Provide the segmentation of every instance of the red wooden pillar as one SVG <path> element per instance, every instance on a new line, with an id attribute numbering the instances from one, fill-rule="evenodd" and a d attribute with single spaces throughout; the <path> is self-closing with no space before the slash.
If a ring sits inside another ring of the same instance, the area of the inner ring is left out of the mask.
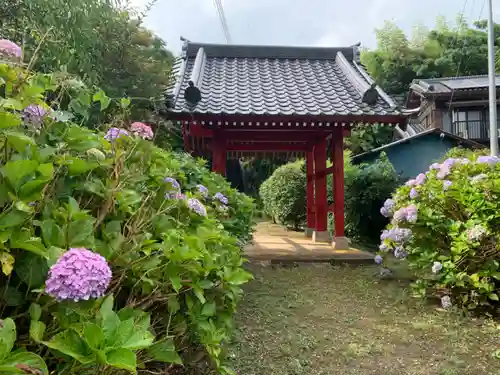
<path id="1" fill-rule="evenodd" d="M 305 232 L 306 237 L 312 237 L 315 229 L 315 192 L 314 165 L 314 147 L 312 146 L 308 150 L 306 156 L 306 170 L 307 180 L 306 191 L 307 213 L 307 226 Z"/>
<path id="2" fill-rule="evenodd" d="M 226 175 L 226 145 L 224 137 L 222 133 L 217 132 L 212 139 L 212 171 L 221 175 L 224 176 Z"/>
<path id="3" fill-rule="evenodd" d="M 334 216 L 335 228 L 334 233 L 335 249 L 344 250 L 349 249 L 349 244 L 344 232 L 345 225 L 344 220 L 344 213 L 345 209 L 344 202 L 344 165 L 343 142 L 343 135 L 342 131 L 334 133 L 332 140 L 333 146 L 334 171 L 333 176 L 334 200 Z"/>
<path id="4" fill-rule="evenodd" d="M 325 169 L 326 171 L 327 152 L 326 139 L 323 139 L 317 143 L 314 148 L 314 155 L 315 187 L 315 230 L 313 233 L 313 242 L 330 242 L 330 237 L 328 232 L 327 223 L 328 209 L 326 176 Z"/>

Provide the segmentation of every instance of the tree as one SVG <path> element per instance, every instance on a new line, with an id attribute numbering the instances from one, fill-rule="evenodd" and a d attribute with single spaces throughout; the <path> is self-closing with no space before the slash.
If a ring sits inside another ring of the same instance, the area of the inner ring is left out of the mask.
<path id="1" fill-rule="evenodd" d="M 79 76 L 89 86 L 99 86 L 112 97 L 131 97 L 136 107 L 150 109 L 154 101 L 163 101 L 162 92 L 169 83 L 171 78 L 169 73 L 173 62 L 173 54 L 167 50 L 164 42 L 150 31 L 143 27 L 141 17 L 133 12 L 122 0 L 3 0 L 0 6 L 0 23 L 1 37 L 12 40 L 23 46 L 26 61 L 30 62 L 32 68 L 41 72 L 48 72 L 62 70 Z"/>
<path id="2" fill-rule="evenodd" d="M 414 79 L 487 74 L 487 40 L 486 21 L 475 22 L 471 28 L 461 15 L 452 26 L 442 17 L 437 18 L 435 29 L 427 30 L 421 26 L 416 27 L 410 42 L 402 30 L 392 22 L 386 22 L 382 28 L 376 30 L 378 44 L 376 50 L 363 50 L 362 55 L 362 61 L 369 72 L 382 87 L 390 94 L 402 94 L 407 92 L 410 84 Z M 495 29 L 495 40 L 500 39 L 500 25 L 496 24 Z M 500 53 L 497 46 L 497 68 L 500 68 Z"/>

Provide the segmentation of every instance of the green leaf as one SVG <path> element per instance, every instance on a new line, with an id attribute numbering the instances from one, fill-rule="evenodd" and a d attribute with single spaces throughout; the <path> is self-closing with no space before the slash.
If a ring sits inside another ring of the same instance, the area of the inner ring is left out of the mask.
<path id="1" fill-rule="evenodd" d="M 6 252 L 0 252 L 0 262 L 2 270 L 2 273 L 7 276 L 10 275 L 13 269 L 15 261 L 14 257 L 10 254 Z"/>
<path id="2" fill-rule="evenodd" d="M 172 339 L 169 339 L 165 341 L 160 341 L 156 343 L 146 350 L 147 354 L 151 357 L 152 360 L 157 361 L 176 364 L 181 365 L 183 364 L 181 359 L 176 350 L 174 343 Z"/>
<path id="3" fill-rule="evenodd" d="M 101 344 L 104 342 L 104 334 L 103 330 L 99 326 L 94 323 L 90 322 L 85 322 L 84 327 L 83 336 L 90 348 L 97 350 L 101 348 Z"/>
<path id="4" fill-rule="evenodd" d="M 134 319 L 132 318 L 127 320 L 120 322 L 116 330 L 116 332 L 113 336 L 112 339 L 107 341 L 109 345 L 117 348 L 122 346 L 132 335 L 134 331 Z"/>
<path id="5" fill-rule="evenodd" d="M 130 106 L 131 102 L 130 98 L 121 98 L 120 100 L 120 104 L 121 108 L 125 109 L 126 108 Z"/>
<path id="6" fill-rule="evenodd" d="M 135 350 L 139 350 L 147 348 L 152 345 L 154 341 L 154 337 L 152 333 L 148 331 L 141 331 L 133 333 L 130 337 L 125 343 L 120 346 L 125 349 Z"/>
<path id="7" fill-rule="evenodd" d="M 12 307 L 17 307 L 22 305 L 25 301 L 25 295 L 18 289 L 14 287 L 9 285 L 2 291 L 0 291 L 0 293 L 4 293 L 2 295 L 5 305 Z"/>
<path id="8" fill-rule="evenodd" d="M 49 269 L 49 268 L 45 259 L 35 254 L 31 253 L 27 253 L 20 257 L 19 257 L 15 265 L 16 274 L 21 280 L 24 283 L 30 288 L 28 289 L 38 288 L 44 285 Z"/>
<path id="9" fill-rule="evenodd" d="M 30 215 L 27 212 L 15 210 L 12 210 L 4 214 L 0 215 L 0 230 L 7 228 L 18 226 L 26 221 Z"/>
<path id="10" fill-rule="evenodd" d="M 214 283 L 212 281 L 208 280 L 201 280 L 196 284 L 203 289 L 209 289 L 213 287 L 214 285 Z"/>
<path id="11" fill-rule="evenodd" d="M 170 276 L 170 281 L 172 284 L 173 289 L 178 293 L 181 290 L 182 286 L 181 279 L 179 276 L 172 276 L 171 278 Z"/>
<path id="12" fill-rule="evenodd" d="M 11 318 L 7 318 L 0 322 L 0 360 L 6 358 L 11 351 L 14 345 L 16 338 L 16 327 L 14 322 Z"/>
<path id="13" fill-rule="evenodd" d="M 55 264 L 60 257 L 66 252 L 66 251 L 67 250 L 52 246 L 48 248 L 48 253 L 47 266 L 50 267 Z"/>
<path id="14" fill-rule="evenodd" d="M 202 311 L 202 315 L 207 316 L 214 316 L 216 312 L 216 305 L 214 302 L 210 302 L 203 305 Z"/>
<path id="15" fill-rule="evenodd" d="M 13 232 L 12 236 L 9 242 L 11 247 L 14 248 L 26 250 L 43 257 L 48 260 L 48 252 L 42 242 L 41 238 L 37 237 L 31 237 L 31 233 L 26 227 L 18 231 Z"/>
<path id="16" fill-rule="evenodd" d="M 3 366 L 11 366 L 26 370 L 21 372 L 27 374 L 39 374 L 48 375 L 48 369 L 46 364 L 42 358 L 36 354 L 31 352 L 18 352 L 6 358 L 2 363 Z"/>
<path id="17" fill-rule="evenodd" d="M 203 305 L 206 301 L 206 298 L 204 297 L 204 293 L 202 289 L 197 287 L 198 286 L 193 286 L 193 291 L 196 296 Z"/>
<path id="18" fill-rule="evenodd" d="M 40 321 L 32 320 L 30 326 L 30 338 L 34 341 L 40 344 L 43 340 L 43 336 L 45 332 L 46 328 L 46 324 Z"/>
<path id="19" fill-rule="evenodd" d="M 136 373 L 137 364 L 136 353 L 130 350 L 124 349 L 117 349 L 112 351 L 111 351 L 106 354 L 106 360 L 108 364 L 114 367 L 126 370 L 132 373 Z"/>
<path id="20" fill-rule="evenodd" d="M 45 164 L 40 164 L 37 170 L 40 174 L 45 180 L 50 180 L 53 178 L 54 174 L 54 167 L 52 163 L 43 163 Z"/>
<path id="21" fill-rule="evenodd" d="M 86 161 L 87 160 L 77 158 L 73 158 L 73 159 L 68 160 L 68 171 L 70 176 L 75 176 L 80 175 L 84 173 L 86 173 L 98 167 L 99 165 L 98 163 Z"/>
<path id="22" fill-rule="evenodd" d="M 119 326 L 121 322 L 117 314 L 113 310 L 113 303 L 114 301 L 113 296 L 108 296 L 103 302 L 100 309 L 100 318 L 101 316 L 100 324 L 107 342 L 113 342 L 115 336 Z"/>
<path id="23" fill-rule="evenodd" d="M 91 247 L 94 241 L 93 228 L 95 221 L 95 218 L 78 220 L 77 220 L 70 223 L 68 229 L 68 247 Z"/>
<path id="24" fill-rule="evenodd" d="M 180 310 L 180 305 L 178 300 L 176 296 L 170 296 L 168 300 L 168 310 L 170 314 L 174 314 Z"/>
<path id="25" fill-rule="evenodd" d="M 499 301 L 499 296 L 495 293 L 490 293 L 488 297 L 492 300 L 497 301 Z"/>
<path id="26" fill-rule="evenodd" d="M 0 112 L 0 129 L 3 129 L 12 127 L 16 127 L 20 125 L 21 125 L 22 121 L 20 117 L 20 116 L 10 112 L 9 112 L 4 111 Z"/>
<path id="27" fill-rule="evenodd" d="M 8 142 L 15 150 L 19 152 L 23 152 L 26 148 L 27 146 L 32 145 L 36 145 L 36 143 L 33 138 L 30 137 L 22 133 L 16 132 L 6 132 L 4 133 Z"/>
<path id="28" fill-rule="evenodd" d="M 94 94 L 92 98 L 93 101 L 95 102 L 99 102 L 100 104 L 100 110 L 103 111 L 108 108 L 109 104 L 110 104 L 111 100 L 102 90 L 100 90 Z"/>
<path id="29" fill-rule="evenodd" d="M 24 107 L 21 101 L 17 100 L 13 98 L 8 98 L 6 99 L 0 98 L 0 108 L 11 109 L 21 111 L 19 110 L 23 110 Z M 2 83 L 2 79 L 0 79 L 0 85 L 4 84 Z"/>
<path id="30" fill-rule="evenodd" d="M 42 313 L 42 309 L 41 309 L 40 305 L 36 304 L 37 303 L 32 303 L 30 306 L 29 311 L 30 317 L 32 321 L 39 321 L 41 317 Z"/>
<path id="31" fill-rule="evenodd" d="M 245 283 L 246 283 L 252 279 L 252 275 L 248 272 L 240 268 L 241 269 L 237 269 L 230 273 L 229 277 L 227 279 L 228 282 L 233 285 L 241 285 Z"/>
<path id="32" fill-rule="evenodd" d="M 83 364 L 92 362 L 93 358 L 92 353 L 89 348 L 85 342 L 75 331 L 71 330 L 66 330 L 54 336 L 51 340 L 47 342 L 43 342 L 43 344 L 50 348 L 58 351 L 75 359 Z"/>
<path id="33" fill-rule="evenodd" d="M 52 219 L 48 219 L 41 222 L 40 226 L 42 233 L 42 237 L 46 246 L 48 247 L 52 246 L 59 247 L 65 247 L 65 238 L 64 233 L 60 226 Z"/>
<path id="34" fill-rule="evenodd" d="M 5 164 L 1 170 L 1 172 L 4 177 L 10 184 L 15 191 L 16 191 L 29 179 L 33 177 L 35 172 L 38 167 L 38 162 L 31 160 L 17 160 L 15 161 L 10 161 Z"/>

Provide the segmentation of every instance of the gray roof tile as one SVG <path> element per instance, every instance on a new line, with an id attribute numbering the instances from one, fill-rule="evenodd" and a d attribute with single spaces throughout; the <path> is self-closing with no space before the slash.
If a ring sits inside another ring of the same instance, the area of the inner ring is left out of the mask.
<path id="1" fill-rule="evenodd" d="M 467 76 L 447 77 L 428 79 L 417 79 L 412 82 L 410 89 L 420 92 L 423 94 L 436 95 L 450 94 L 455 91 L 485 90 L 488 89 L 488 75 L 479 75 L 477 76 Z M 500 87 L 500 75 L 496 75 L 496 84 L 497 88 Z"/>
<path id="2" fill-rule="evenodd" d="M 200 114 L 219 114 L 293 115 L 396 115 L 400 113 L 395 103 L 377 86 L 378 99 L 375 105 L 371 106 L 362 101 L 363 94 L 373 82 L 360 65 L 354 60 L 357 55 L 354 47 L 344 48 L 321 48 L 219 45 L 187 43 L 184 48 L 184 64 L 179 69 L 176 87 L 170 93 L 172 97 L 171 112 L 192 112 Z M 201 91 L 202 100 L 194 108 L 189 106 L 184 99 L 184 91 L 193 77 L 199 77 L 195 84 Z M 194 73 L 197 58 L 200 69 L 199 76 Z"/>

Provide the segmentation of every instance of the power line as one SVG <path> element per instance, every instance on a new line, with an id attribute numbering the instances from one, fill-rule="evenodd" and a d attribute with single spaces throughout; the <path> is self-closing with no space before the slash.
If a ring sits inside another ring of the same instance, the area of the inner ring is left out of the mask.
<path id="1" fill-rule="evenodd" d="M 231 38 L 224 11 L 223 6 L 221 2 L 221 0 L 213 0 L 213 2 L 215 6 L 222 26 L 226 41 L 229 45 L 231 42 Z"/>

